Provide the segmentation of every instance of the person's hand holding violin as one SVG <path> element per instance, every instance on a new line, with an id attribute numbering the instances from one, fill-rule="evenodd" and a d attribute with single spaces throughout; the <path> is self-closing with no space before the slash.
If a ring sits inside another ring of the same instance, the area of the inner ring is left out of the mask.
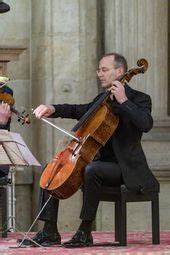
<path id="1" fill-rule="evenodd" d="M 116 81 L 112 82 L 110 89 L 109 87 L 108 90 L 109 91 L 111 92 L 110 98 L 111 96 L 112 101 L 114 96 L 115 97 L 117 101 L 117 102 L 121 104 L 127 100 L 128 100 L 127 96 L 126 95 L 124 86 L 121 82 L 117 81 Z"/>
<path id="2" fill-rule="evenodd" d="M 8 121 L 12 114 L 11 109 L 10 111 L 10 107 L 6 102 L 5 104 L 2 100 L 2 103 L 0 105 L 0 124 L 3 125 L 7 124 Z"/>
<path id="3" fill-rule="evenodd" d="M 55 112 L 55 110 L 54 106 L 50 105 L 39 105 L 33 112 L 34 115 L 35 113 L 35 116 L 39 119 L 43 117 L 48 117 Z"/>

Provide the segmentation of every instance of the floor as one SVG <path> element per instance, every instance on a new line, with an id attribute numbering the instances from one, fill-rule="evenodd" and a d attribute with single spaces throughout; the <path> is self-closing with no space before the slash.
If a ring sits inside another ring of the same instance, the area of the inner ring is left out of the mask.
<path id="1" fill-rule="evenodd" d="M 114 246 L 113 239 L 114 241 L 114 233 L 110 232 L 93 232 L 94 243 L 94 247 L 89 247 L 72 249 L 64 248 L 60 246 L 55 246 L 47 248 L 37 247 L 27 247 L 25 248 L 17 247 L 17 241 L 16 243 L 17 238 L 23 238 L 24 234 L 18 232 L 8 233 L 8 238 L 0 238 L 0 254 L 25 255 L 29 254 L 30 255 L 55 254 L 64 255 L 62 254 L 71 255 L 75 254 L 78 255 L 86 255 L 90 254 L 95 255 L 93 254 L 104 255 L 128 255 L 132 254 L 137 255 L 141 255 L 145 254 L 152 255 L 152 254 L 157 255 L 170 254 L 170 231 L 161 231 L 161 241 L 160 245 L 152 245 L 152 238 L 151 233 L 147 232 L 132 232 L 128 233 L 128 245 L 125 247 Z M 62 242 L 68 240 L 72 236 L 73 232 L 61 233 L 62 237 Z M 35 235 L 32 232 L 30 236 Z"/>

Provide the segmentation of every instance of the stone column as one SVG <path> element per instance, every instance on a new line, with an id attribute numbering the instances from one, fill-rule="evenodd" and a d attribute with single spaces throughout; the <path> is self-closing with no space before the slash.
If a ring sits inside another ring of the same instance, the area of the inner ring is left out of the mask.
<path id="1" fill-rule="evenodd" d="M 167 72 L 168 64 L 167 66 L 168 38 L 167 39 L 168 31 L 168 0 L 146 0 L 142 1 L 138 0 L 109 0 L 105 2 L 105 51 L 108 52 L 114 51 L 122 53 L 127 59 L 130 68 L 136 65 L 137 58 L 146 58 L 150 64 L 148 70 L 145 75 L 140 75 L 131 81 L 132 88 L 139 88 L 152 96 L 153 104 L 153 115 L 155 120 L 164 120 L 168 118 L 167 113 Z"/>
<path id="2" fill-rule="evenodd" d="M 95 74 L 97 59 L 96 49 L 97 35 L 97 13 L 96 9 L 97 1 L 85 0 L 64 1 L 56 0 L 47 1 L 45 0 L 40 1 L 34 0 L 32 2 L 32 86 L 32 90 L 33 106 L 43 103 L 49 104 L 54 103 L 83 103 L 88 102 L 97 95 L 97 89 L 96 74 Z M 54 154 L 63 144 L 64 135 L 39 120 L 34 120 L 34 146 L 36 154 L 41 162 L 45 163 L 52 159 Z M 68 230 L 74 230 L 78 225 L 82 196 L 81 192 L 77 192 L 75 195 L 66 201 L 61 202 L 60 208 L 59 223 L 60 229 Z M 63 127 L 69 131 L 76 122 L 72 120 L 64 120 L 58 119 L 52 121 L 57 125 Z M 36 179 L 39 180 L 39 174 L 36 174 Z M 37 186 L 34 188 L 37 190 Z"/>

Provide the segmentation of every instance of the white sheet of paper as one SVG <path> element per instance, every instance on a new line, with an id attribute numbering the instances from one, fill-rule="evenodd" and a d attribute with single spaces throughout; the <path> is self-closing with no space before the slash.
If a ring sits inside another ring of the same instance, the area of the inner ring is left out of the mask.
<path id="1" fill-rule="evenodd" d="M 30 166 L 32 165 L 33 166 L 41 166 L 41 165 L 38 161 L 34 156 L 27 146 L 26 144 L 19 133 L 17 133 L 11 132 L 11 136 L 13 137 L 14 141 L 18 142 L 20 144 L 17 144 L 18 147 L 23 157 Z M 20 145 L 21 144 L 23 145 Z"/>
<path id="2" fill-rule="evenodd" d="M 8 132 L 7 130 L 0 130 L 0 142 L 3 142 L 4 148 L 3 147 L 1 143 L 0 146 L 0 165 L 6 165 L 25 166 L 41 166 L 41 165 L 28 148 L 26 144 L 22 138 L 20 134 L 12 132 Z"/>

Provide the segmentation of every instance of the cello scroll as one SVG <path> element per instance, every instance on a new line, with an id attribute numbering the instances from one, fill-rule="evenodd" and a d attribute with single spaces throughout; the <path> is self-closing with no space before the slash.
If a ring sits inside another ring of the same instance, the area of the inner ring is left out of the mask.
<path id="1" fill-rule="evenodd" d="M 133 68 L 129 70 L 121 77 L 120 76 L 120 81 L 123 82 L 127 81 L 128 83 L 132 78 L 133 76 L 138 74 L 141 73 L 145 73 L 148 68 L 148 61 L 146 59 L 142 58 L 137 61 L 137 65 L 138 67 Z"/>

